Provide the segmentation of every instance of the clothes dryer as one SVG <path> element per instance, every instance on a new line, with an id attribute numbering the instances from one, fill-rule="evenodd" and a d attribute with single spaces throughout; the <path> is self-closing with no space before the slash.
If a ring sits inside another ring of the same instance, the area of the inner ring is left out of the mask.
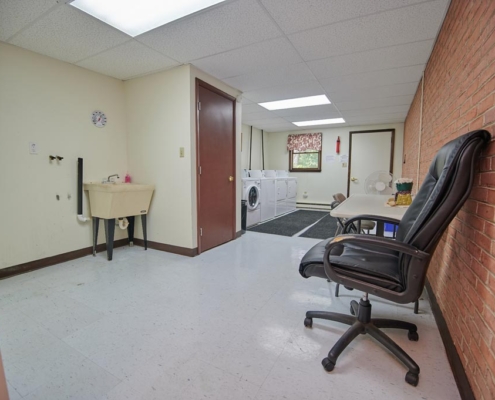
<path id="1" fill-rule="evenodd" d="M 276 189 L 277 191 L 276 182 L 276 174 L 274 170 L 263 170 L 262 173 L 263 178 L 261 180 L 261 220 L 262 222 L 275 217 L 276 215 Z"/>
<path id="2" fill-rule="evenodd" d="M 288 177 L 288 172 L 281 170 L 276 170 L 276 216 L 287 213 L 289 210 L 286 203 L 287 197 L 288 187 L 287 183 Z"/>

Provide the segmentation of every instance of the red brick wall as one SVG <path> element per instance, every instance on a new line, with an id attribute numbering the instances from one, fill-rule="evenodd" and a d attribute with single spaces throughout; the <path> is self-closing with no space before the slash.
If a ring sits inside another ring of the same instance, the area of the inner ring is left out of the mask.
<path id="1" fill-rule="evenodd" d="M 477 399 L 495 400 L 495 160 L 495 140 L 488 149 L 484 151 L 471 196 L 445 233 L 432 259 L 428 276 Z M 424 74 L 423 119 L 421 134 L 420 169 L 419 177 L 421 182 L 434 155 L 444 143 L 471 130 L 483 128 L 495 135 L 495 0 L 452 0 L 450 7 Z M 405 163 L 403 167 L 403 176 L 416 179 L 418 154 L 421 83 L 405 123 Z"/>

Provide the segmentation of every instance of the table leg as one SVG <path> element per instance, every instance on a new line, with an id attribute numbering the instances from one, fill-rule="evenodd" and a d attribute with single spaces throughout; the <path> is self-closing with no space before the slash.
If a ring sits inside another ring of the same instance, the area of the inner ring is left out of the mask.
<path id="1" fill-rule="evenodd" d="M 99 220 L 101 220 L 97 217 L 93 217 L 93 256 L 96 256 L 96 249 L 98 236 L 99 224 Z"/>
<path id="2" fill-rule="evenodd" d="M 135 221 L 135 217 L 133 216 L 128 216 L 127 219 L 129 223 L 128 228 L 127 226 L 129 244 L 131 248 L 133 246 L 134 234 Z"/>
<path id="3" fill-rule="evenodd" d="M 115 219 L 105 219 L 104 222 L 106 236 L 107 254 L 107 258 L 109 261 L 112 260 L 113 254 L 113 250 L 115 227 Z"/>
<path id="4" fill-rule="evenodd" d="M 141 215 L 142 223 L 143 233 L 144 245 L 146 251 L 147 249 L 147 221 L 146 214 L 142 214 L 144 215 Z"/>

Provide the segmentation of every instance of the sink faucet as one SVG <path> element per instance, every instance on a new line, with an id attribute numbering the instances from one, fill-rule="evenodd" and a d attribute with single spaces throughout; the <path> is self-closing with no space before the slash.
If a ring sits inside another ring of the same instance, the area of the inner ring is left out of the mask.
<path id="1" fill-rule="evenodd" d="M 111 178 L 116 177 L 118 179 L 119 179 L 119 175 L 118 174 L 114 174 L 109 176 L 108 177 L 106 182 L 109 183 L 114 183 L 113 179 L 112 181 Z"/>

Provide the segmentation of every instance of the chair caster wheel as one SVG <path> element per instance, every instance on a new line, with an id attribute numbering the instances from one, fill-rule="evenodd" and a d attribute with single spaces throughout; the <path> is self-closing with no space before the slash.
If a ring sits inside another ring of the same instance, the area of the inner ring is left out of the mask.
<path id="1" fill-rule="evenodd" d="M 408 384 L 409 384 L 416 387 L 419 381 L 419 375 L 410 371 L 406 373 L 405 380 Z"/>
<path id="2" fill-rule="evenodd" d="M 329 358 L 324 358 L 321 363 L 322 363 L 323 368 L 328 372 L 330 372 L 334 369 L 335 365 Z"/>
<path id="3" fill-rule="evenodd" d="M 309 317 L 305 318 L 304 322 L 304 326 L 310 328 L 312 328 L 312 324 L 313 322 L 312 318 L 307 318 Z"/>
<path id="4" fill-rule="evenodd" d="M 411 341 L 417 341 L 419 340 L 419 336 L 417 332 L 410 332 L 409 330 L 408 335 L 408 339 Z"/>

